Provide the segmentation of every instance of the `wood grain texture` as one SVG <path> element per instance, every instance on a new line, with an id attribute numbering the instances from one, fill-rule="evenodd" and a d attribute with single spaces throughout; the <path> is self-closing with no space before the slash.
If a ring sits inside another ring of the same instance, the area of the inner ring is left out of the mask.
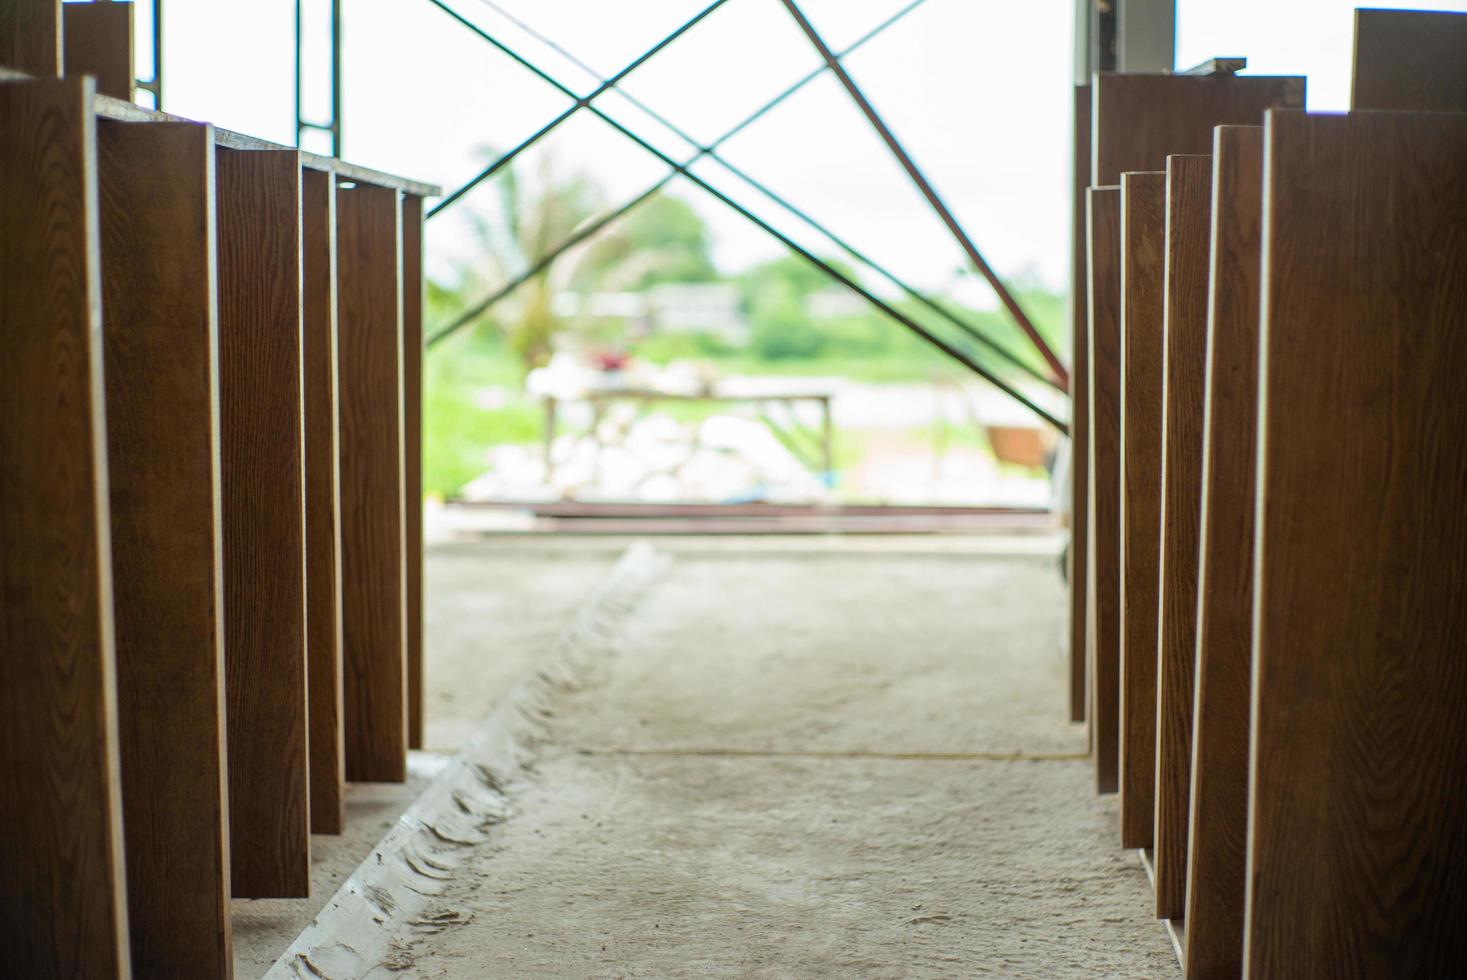
<path id="1" fill-rule="evenodd" d="M 1356 9 L 1351 105 L 1353 109 L 1386 110 L 1467 111 L 1467 14 L 1414 10 Z"/>
<path id="2" fill-rule="evenodd" d="M 331 174 L 307 169 L 302 171 L 302 285 L 307 559 L 307 633 L 310 746 L 311 832 L 338 835 L 343 827 L 344 760 L 339 469 L 338 444 L 339 427 L 337 350 L 336 247 L 335 180 Z"/>
<path id="3" fill-rule="evenodd" d="M 103 120 L 98 125 L 107 423 L 122 785 L 132 963 L 138 976 L 230 977 L 232 970 L 229 910 L 229 847 L 224 745 L 224 691 L 213 146 L 211 126 L 188 123 L 125 123 Z"/>
<path id="4" fill-rule="evenodd" d="M 358 781 L 403 781 L 406 777 L 407 727 L 406 594 L 403 407 L 401 211 L 396 191 L 360 184 L 339 186 L 337 206 L 341 502 L 342 529 L 344 704 L 347 779 Z"/>
<path id="5" fill-rule="evenodd" d="M 1120 273 L 1120 187 L 1102 187 L 1088 189 L 1088 348 L 1091 353 L 1087 383 L 1091 437 L 1088 443 L 1088 523 L 1087 576 L 1088 582 L 1087 647 L 1090 682 L 1089 714 L 1098 793 L 1114 793 L 1119 787 L 1120 548 L 1121 490 L 1120 450 L 1121 394 Z"/>
<path id="6" fill-rule="evenodd" d="M 1427 113 L 1354 113 L 1342 117 L 1275 111 L 1265 125 L 1258 514 L 1256 535 L 1253 727 L 1245 949 L 1250 976 L 1461 976 L 1467 964 L 1467 742 L 1464 571 L 1467 566 L 1467 461 L 1460 435 L 1467 426 L 1467 213 L 1467 115 Z"/>
<path id="7" fill-rule="evenodd" d="M 1244 868 L 1247 811 L 1248 713 L 1251 662 L 1252 552 L 1255 485 L 1262 127 L 1217 127 L 1214 145 L 1202 491 L 1200 516 L 1196 674 L 1191 777 L 1189 851 L 1187 871 L 1185 972 L 1188 978 L 1237 977 L 1242 971 Z"/>
<path id="8" fill-rule="evenodd" d="M 1167 158 L 1162 471 L 1161 553 L 1159 567 L 1156 791 L 1154 849 L 1156 908 L 1157 917 L 1175 919 L 1184 917 L 1196 635 L 1197 574 L 1211 213 L 1211 156 L 1175 155 Z"/>
<path id="9" fill-rule="evenodd" d="M 135 73 L 133 63 L 133 3 L 112 1 L 63 4 L 63 67 L 66 75 L 90 74 L 96 78 L 97 91 L 101 94 L 128 101 L 134 96 Z"/>
<path id="10" fill-rule="evenodd" d="M 1070 591 L 1069 710 L 1071 722 L 1086 720 L 1087 619 L 1089 604 L 1087 591 L 1089 486 L 1089 379 L 1086 224 L 1090 121 L 1089 116 L 1090 97 L 1088 85 L 1075 86 L 1073 131 L 1074 137 L 1071 249 L 1071 371 L 1070 480 L 1071 484 L 1069 574 Z"/>
<path id="11" fill-rule="evenodd" d="M 0 65 L 40 77 L 56 77 L 62 74 L 62 0 L 5 0 L 0 6 Z"/>
<path id="12" fill-rule="evenodd" d="M 218 253 L 226 678 L 233 894 L 240 897 L 298 897 L 308 895 L 310 871 L 303 475 L 300 162 L 297 152 L 216 149 Z"/>
<path id="13" fill-rule="evenodd" d="M 1120 719 L 1120 828 L 1123 847 L 1148 848 L 1153 844 L 1155 788 L 1159 573 L 1160 541 L 1165 233 L 1165 172 L 1124 173 L 1121 179 L 1121 388 Z"/>
<path id="14" fill-rule="evenodd" d="M 0 976 L 28 978 L 116 977 L 129 975 L 122 851 L 103 399 L 93 88 L 89 80 L 0 82 L 0 322 L 0 621 L 0 909 Z"/>
<path id="15" fill-rule="evenodd" d="M 1303 108 L 1305 96 L 1305 79 L 1300 76 L 1271 76 L 1131 74 L 1100 72 L 1094 80 L 1092 185 L 1117 183 L 1124 171 L 1161 171 L 1169 154 L 1207 154 L 1211 150 L 1214 125 L 1261 125 L 1264 112 L 1272 107 Z"/>
<path id="16" fill-rule="evenodd" d="M 424 216 L 422 197 L 404 195 L 402 203 L 404 455 L 406 606 L 409 748 L 422 748 L 424 720 L 423 666 L 424 660 L 423 580 L 422 379 L 424 288 L 423 268 L 424 254 L 423 244 Z"/>

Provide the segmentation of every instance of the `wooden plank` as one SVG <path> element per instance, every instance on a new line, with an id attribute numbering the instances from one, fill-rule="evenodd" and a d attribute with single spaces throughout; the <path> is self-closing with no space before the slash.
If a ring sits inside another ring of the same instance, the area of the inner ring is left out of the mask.
<path id="1" fill-rule="evenodd" d="M 1248 760 L 1248 711 L 1251 659 L 1252 553 L 1255 482 L 1262 127 L 1218 127 L 1214 146 L 1202 492 L 1200 518 L 1195 707 L 1187 877 L 1185 971 L 1189 978 L 1241 975 Z"/>
<path id="2" fill-rule="evenodd" d="M 1091 436 L 1088 442 L 1088 460 L 1087 647 L 1090 682 L 1089 716 L 1098 792 L 1112 793 L 1118 790 L 1120 622 L 1120 511 L 1121 359 L 1120 308 L 1120 187 L 1089 188 L 1088 193 L 1088 348 L 1090 352 L 1088 389 Z"/>
<path id="3" fill-rule="evenodd" d="M 302 897 L 309 891 L 309 830 L 302 429 L 300 162 L 296 151 L 241 151 L 217 148 L 217 201 L 226 676 L 233 894 L 242 897 Z"/>
<path id="4" fill-rule="evenodd" d="M 1159 568 L 1155 834 L 1154 854 L 1157 917 L 1172 919 L 1184 917 L 1185 901 L 1196 625 L 1198 541 L 1207 318 L 1212 157 L 1176 154 L 1167 158 L 1166 185 L 1161 551 Z"/>
<path id="5" fill-rule="evenodd" d="M 1075 86 L 1071 253 L 1071 382 L 1070 469 L 1071 491 L 1070 520 L 1070 642 L 1069 709 L 1071 722 L 1086 720 L 1086 667 L 1088 541 L 1089 425 L 1089 381 L 1086 222 L 1090 122 L 1089 117 L 1090 97 L 1088 85 Z"/>
<path id="6" fill-rule="evenodd" d="M 1256 540 L 1253 729 L 1245 950 L 1250 976 L 1460 976 L 1467 963 L 1467 740 L 1464 576 L 1467 572 L 1467 461 L 1461 438 L 1467 422 L 1467 199 L 1467 115 L 1371 112 L 1337 116 L 1274 112 L 1265 123 L 1259 480 Z"/>
<path id="7" fill-rule="evenodd" d="M 111 2 L 63 3 L 63 62 L 65 75 L 89 74 L 96 78 L 97 91 L 101 94 L 131 102 L 134 94 L 135 74 L 133 62 L 133 3 L 111 0 Z"/>
<path id="8" fill-rule="evenodd" d="M 0 752 L 0 974 L 8 978 L 111 977 L 129 975 L 122 851 L 103 402 L 95 142 L 90 80 L 0 83 L 0 188 L 0 431 Z"/>
<path id="9" fill-rule="evenodd" d="M 207 125 L 102 122 L 98 124 L 107 423 L 122 785 L 132 963 L 139 976 L 229 977 L 232 970 L 229 911 L 229 854 L 224 747 L 222 596 L 212 133 Z"/>
<path id="10" fill-rule="evenodd" d="M 343 829 L 344 749 L 341 645 L 342 641 L 338 432 L 339 428 L 337 348 L 336 246 L 336 193 L 333 175 L 307 169 L 302 171 L 302 227 L 303 361 L 306 475 L 307 619 L 311 821 L 312 833 L 339 834 Z"/>
<path id="11" fill-rule="evenodd" d="M 1353 109 L 1467 111 L 1467 14 L 1416 10 L 1356 9 L 1351 105 Z"/>
<path id="12" fill-rule="evenodd" d="M 415 195 L 405 195 L 402 204 L 403 330 L 406 605 L 409 747 L 423 748 L 424 705 L 423 682 L 424 643 L 423 592 L 422 377 L 424 289 L 423 266 L 423 199 Z"/>
<path id="13" fill-rule="evenodd" d="M 1122 846 L 1148 849 L 1153 843 L 1155 780 L 1161 474 L 1165 231 L 1165 172 L 1125 173 L 1121 179 L 1121 374 L 1120 739 L 1120 815 Z"/>
<path id="14" fill-rule="evenodd" d="M 1124 171 L 1161 171 L 1169 154 L 1207 154 L 1211 150 L 1214 125 L 1260 125 L 1265 111 L 1273 107 L 1303 108 L 1305 95 L 1305 78 L 1298 76 L 1266 76 L 1142 74 L 1100 73 L 1095 76 L 1093 118 L 1094 124 L 1092 185 L 1116 184 Z"/>
<path id="15" fill-rule="evenodd" d="M 62 0 L 6 0 L 0 7 L 0 65 L 38 77 L 55 77 L 62 75 Z"/>
<path id="16" fill-rule="evenodd" d="M 403 373 L 401 212 L 396 191 L 359 184 L 340 184 L 337 201 L 342 579 L 345 749 L 347 778 L 356 781 L 403 781 L 406 777 L 407 727 Z"/>

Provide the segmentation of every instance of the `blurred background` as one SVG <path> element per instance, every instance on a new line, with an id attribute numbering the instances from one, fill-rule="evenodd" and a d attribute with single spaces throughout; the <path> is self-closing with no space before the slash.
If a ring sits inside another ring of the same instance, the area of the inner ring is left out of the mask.
<path id="1" fill-rule="evenodd" d="M 937 350 L 690 182 L 677 177 L 540 269 L 547 255 L 664 180 L 669 167 L 584 111 L 429 219 L 426 334 L 438 337 L 424 358 L 425 493 L 436 500 L 1050 506 L 1064 443 L 1051 424 Z M 1051 346 L 1067 359 L 1073 2 L 966 0 L 807 0 L 805 12 L 844 60 Z M 454 20 L 444 5 L 583 95 L 707 6 L 706 0 L 442 0 L 341 0 L 341 155 L 356 163 L 458 188 L 565 109 L 569 99 Z M 717 148 L 720 155 L 950 313 L 945 319 L 851 257 L 711 157 L 691 165 L 696 173 L 1062 420 L 1069 412 L 1038 356 L 835 80 L 824 73 Z M 778 0 L 728 0 L 594 104 L 677 161 L 688 159 L 822 63 Z M 175 0 L 164 5 L 165 110 L 294 145 L 297 0 Z M 1219 55 L 1247 55 L 1250 72 L 1307 72 L 1312 110 L 1347 104 L 1352 0 L 1178 0 L 1176 49 L 1179 68 Z M 331 0 L 300 0 L 300 111 L 307 121 L 331 117 Z M 137 9 L 138 66 L 151 64 L 149 5 Z M 1015 356 L 1007 359 L 953 329 L 956 317 Z M 329 133 L 302 130 L 302 147 L 331 153 Z"/>

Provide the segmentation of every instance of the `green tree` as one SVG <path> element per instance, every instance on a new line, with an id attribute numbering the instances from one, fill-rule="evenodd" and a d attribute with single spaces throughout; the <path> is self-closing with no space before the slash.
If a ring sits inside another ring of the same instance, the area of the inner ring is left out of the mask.
<path id="1" fill-rule="evenodd" d="M 600 188 L 582 173 L 562 174 L 550 153 L 540 153 L 527 181 L 516 166 L 506 167 L 496 180 L 497 206 L 491 214 L 471 212 L 471 220 L 481 252 L 464 276 L 463 295 L 482 296 L 501 287 L 552 252 L 582 224 L 596 214 L 604 201 Z M 572 250 L 557 263 L 523 284 L 485 317 L 488 322 L 500 325 L 509 348 L 517 355 L 526 371 L 547 362 L 553 350 L 553 337 L 565 325 L 554 312 L 553 297 L 574 275 L 578 252 Z"/>
<path id="2" fill-rule="evenodd" d="M 695 209 L 681 198 L 659 192 L 620 219 L 590 246 L 583 261 L 578 264 L 576 285 L 587 290 L 638 291 L 662 282 L 708 282 L 717 279 L 717 272 L 711 258 L 711 245 L 707 225 Z"/>

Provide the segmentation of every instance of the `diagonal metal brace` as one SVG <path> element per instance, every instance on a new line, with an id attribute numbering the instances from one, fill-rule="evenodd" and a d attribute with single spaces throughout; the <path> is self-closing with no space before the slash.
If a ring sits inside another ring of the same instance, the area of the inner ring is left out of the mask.
<path id="1" fill-rule="evenodd" d="M 453 191 L 427 212 L 426 218 L 431 218 L 453 205 L 481 182 L 490 177 L 527 149 L 618 83 L 729 0 L 714 0 L 709 5 L 639 56 L 587 95 L 579 96 L 568 89 L 563 89 L 575 102 L 507 152 L 495 160 L 468 181 Z M 454 18 L 467 25 L 468 21 L 454 13 Z"/>
<path id="2" fill-rule="evenodd" d="M 937 192 L 820 35 L 793 0 L 782 0 L 784 5 L 910 177 L 974 265 L 994 290 L 1010 315 L 1044 358 L 1064 388 L 1068 391 L 1068 374 L 1062 362 L 1041 336 L 1001 279 L 988 264 Z"/>

